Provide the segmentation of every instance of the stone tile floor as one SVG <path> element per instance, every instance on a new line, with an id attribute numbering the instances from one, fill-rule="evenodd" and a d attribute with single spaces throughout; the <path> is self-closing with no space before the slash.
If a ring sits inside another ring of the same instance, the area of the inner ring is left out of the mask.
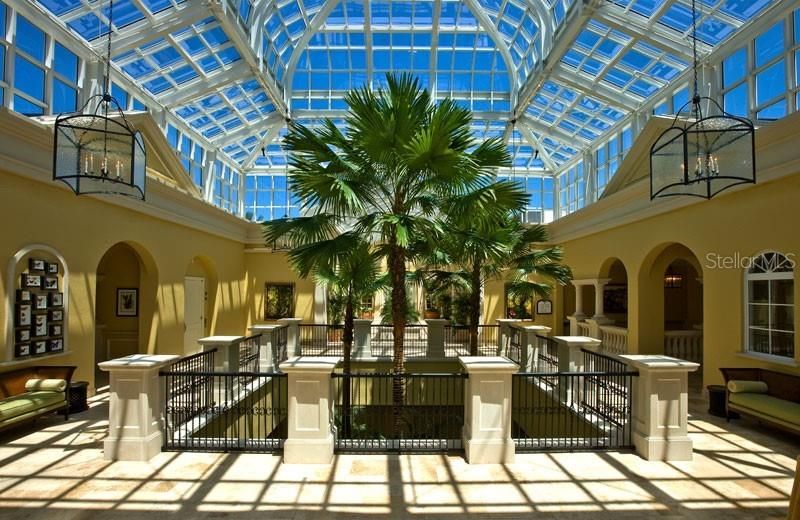
<path id="1" fill-rule="evenodd" d="M 285 519 L 326 518 L 531 518 L 659 518 L 726 519 L 785 518 L 800 444 L 800 439 L 745 421 L 726 422 L 705 413 L 705 404 L 698 396 L 691 401 L 690 433 L 695 443 L 694 461 L 676 463 L 647 462 L 632 453 L 609 452 L 523 454 L 511 465 L 470 466 L 458 455 L 340 455 L 332 466 L 282 466 L 279 456 L 252 454 L 162 453 L 149 463 L 109 462 L 102 458 L 102 440 L 106 433 L 107 404 L 103 395 L 94 399 L 90 410 L 65 421 L 54 416 L 0 436 L 0 519 L 140 519 L 153 512 L 164 518 L 254 518 Z"/>

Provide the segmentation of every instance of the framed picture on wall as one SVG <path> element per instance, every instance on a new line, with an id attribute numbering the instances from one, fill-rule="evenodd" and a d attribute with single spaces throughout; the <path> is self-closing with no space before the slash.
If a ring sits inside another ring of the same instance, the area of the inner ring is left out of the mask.
<path id="1" fill-rule="evenodd" d="M 63 321 L 63 310 L 50 310 L 49 313 L 49 317 L 51 322 L 59 322 Z"/>
<path id="2" fill-rule="evenodd" d="M 30 327 L 32 323 L 32 304 L 16 304 L 15 321 L 15 325 L 21 327 Z"/>
<path id="3" fill-rule="evenodd" d="M 264 318 L 267 320 L 276 320 L 276 319 L 293 317 L 294 311 L 294 284 L 280 283 L 265 283 L 264 306 Z"/>
<path id="4" fill-rule="evenodd" d="M 47 353 L 47 341 L 36 341 L 34 342 L 33 343 L 33 353 L 36 354 L 43 354 Z"/>
<path id="5" fill-rule="evenodd" d="M 36 294 L 34 297 L 34 309 L 38 311 L 41 310 L 46 310 L 48 306 L 48 298 L 46 294 Z"/>
<path id="6" fill-rule="evenodd" d="M 533 318 L 533 303 L 530 298 L 523 296 L 510 294 L 509 287 L 507 284 L 505 290 L 505 298 L 506 318 L 515 319 L 529 320 Z"/>
<path id="7" fill-rule="evenodd" d="M 42 284 L 42 276 L 27 273 L 21 274 L 21 285 L 23 289 L 32 288 L 40 288 Z"/>
<path id="8" fill-rule="evenodd" d="M 20 357 L 29 356 L 31 353 L 31 343 L 23 343 L 15 345 L 15 356 Z"/>
<path id="9" fill-rule="evenodd" d="M 15 330 L 15 341 L 18 343 L 22 343 L 29 342 L 31 338 L 31 328 L 20 328 Z"/>
<path id="10" fill-rule="evenodd" d="M 46 273 L 49 274 L 58 274 L 59 270 L 59 266 L 58 263 L 47 263 L 46 266 Z"/>
<path id="11" fill-rule="evenodd" d="M 548 299 L 543 300 L 538 300 L 536 306 L 536 313 L 540 315 L 547 315 L 552 314 L 552 301 Z"/>
<path id="12" fill-rule="evenodd" d="M 29 261 L 29 270 L 39 272 L 45 272 L 46 266 L 46 262 L 40 259 L 30 258 Z"/>
<path id="13" fill-rule="evenodd" d="M 43 282 L 43 288 L 46 290 L 58 290 L 58 278 L 56 277 L 44 277 Z"/>
<path id="14" fill-rule="evenodd" d="M 43 314 L 35 315 L 33 330 L 33 337 L 43 337 L 48 336 L 48 325 L 47 316 Z"/>
<path id="15" fill-rule="evenodd" d="M 18 289 L 16 292 L 16 302 L 21 303 L 30 303 L 32 300 L 32 295 L 31 291 L 23 289 Z"/>
<path id="16" fill-rule="evenodd" d="M 49 303 L 50 307 L 63 307 L 63 293 L 58 292 L 49 293 Z"/>
<path id="17" fill-rule="evenodd" d="M 57 338 L 49 340 L 48 345 L 48 351 L 53 352 L 58 352 L 63 351 L 64 347 L 62 338 Z"/>
<path id="18" fill-rule="evenodd" d="M 121 317 L 134 317 L 138 316 L 138 289 L 134 288 L 118 288 L 117 291 L 116 316 Z"/>

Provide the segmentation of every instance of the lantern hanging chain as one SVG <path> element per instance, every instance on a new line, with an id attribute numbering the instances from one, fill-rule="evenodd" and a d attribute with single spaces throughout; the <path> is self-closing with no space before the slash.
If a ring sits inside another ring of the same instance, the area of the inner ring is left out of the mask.
<path id="1" fill-rule="evenodd" d="M 696 0 L 692 0 L 692 32 L 693 54 L 693 99 L 694 107 L 699 116 L 700 105 L 699 86 L 699 63 L 697 47 L 697 15 Z"/>
<path id="2" fill-rule="evenodd" d="M 111 49 L 113 25 L 113 12 L 114 0 L 109 0 L 109 19 L 107 43 L 107 53 L 106 57 L 103 100 L 104 121 L 103 158 L 101 165 L 101 174 L 107 177 L 109 173 L 108 166 L 108 112 L 111 99 L 110 88 L 111 82 L 110 78 L 111 68 Z M 119 174 L 119 167 L 116 172 Z"/>

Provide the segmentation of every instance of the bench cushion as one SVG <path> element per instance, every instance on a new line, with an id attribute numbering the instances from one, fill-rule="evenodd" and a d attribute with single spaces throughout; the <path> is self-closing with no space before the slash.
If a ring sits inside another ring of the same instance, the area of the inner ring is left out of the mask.
<path id="1" fill-rule="evenodd" d="M 752 411 L 755 414 L 774 418 L 782 421 L 800 426 L 800 403 L 796 403 L 761 393 L 731 393 L 729 397 L 730 403 L 742 408 Z"/>
<path id="2" fill-rule="evenodd" d="M 34 391 L 0 400 L 0 420 L 7 420 L 36 410 L 65 402 L 65 396 L 63 392 L 41 391 Z"/>
<path id="3" fill-rule="evenodd" d="M 730 380 L 727 384 L 728 391 L 732 393 L 768 393 L 769 391 L 768 385 L 762 381 L 734 380 Z"/>
<path id="4" fill-rule="evenodd" d="M 30 392 L 33 391 L 40 391 L 63 392 L 66 390 L 67 384 L 66 380 L 62 379 L 29 379 L 25 385 L 26 391 Z"/>

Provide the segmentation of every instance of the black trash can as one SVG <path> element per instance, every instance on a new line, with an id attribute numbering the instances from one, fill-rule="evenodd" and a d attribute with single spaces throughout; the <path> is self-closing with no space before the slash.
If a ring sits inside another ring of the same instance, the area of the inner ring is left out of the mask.
<path id="1" fill-rule="evenodd" d="M 88 410 L 87 396 L 88 386 L 88 382 L 84 381 L 78 381 L 70 383 L 69 394 L 69 413 L 74 414 Z"/>
<path id="2" fill-rule="evenodd" d="M 708 385 L 707 387 L 709 399 L 709 407 L 708 412 L 712 415 L 725 418 L 726 416 L 726 387 L 722 385 Z M 732 413 L 731 418 L 739 417 L 737 414 Z"/>

